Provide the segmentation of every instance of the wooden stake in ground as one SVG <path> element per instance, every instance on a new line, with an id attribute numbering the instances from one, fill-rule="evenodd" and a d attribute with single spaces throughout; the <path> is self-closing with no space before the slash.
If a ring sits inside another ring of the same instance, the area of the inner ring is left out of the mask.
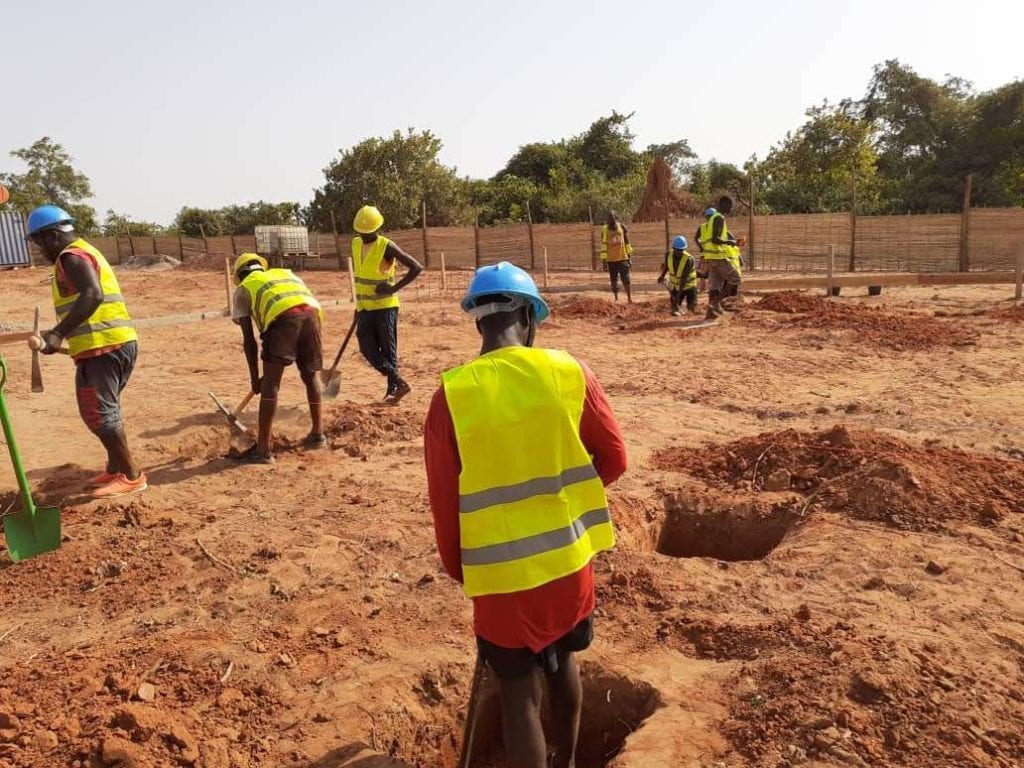
<path id="1" fill-rule="evenodd" d="M 833 294 L 833 275 L 834 271 L 835 249 L 835 245 L 830 245 L 826 268 L 827 269 L 826 282 L 826 295 L 830 298 Z"/>
<path id="2" fill-rule="evenodd" d="M 549 268 L 548 251 L 546 246 L 542 247 L 543 259 L 543 288 L 548 291 L 549 285 Z"/>
<path id="3" fill-rule="evenodd" d="M 353 262 L 351 256 L 347 256 L 346 259 L 346 264 L 350 283 L 351 297 L 352 302 L 356 303 L 356 289 L 355 278 L 353 268 Z"/>
<path id="4" fill-rule="evenodd" d="M 448 287 L 446 268 L 445 255 L 443 251 L 440 253 L 441 271 L 441 281 L 442 291 L 447 291 Z"/>
<path id="5" fill-rule="evenodd" d="M 232 308 L 233 299 L 231 262 L 230 257 L 225 256 L 224 262 L 225 264 L 225 284 L 227 307 L 228 314 L 230 315 Z"/>

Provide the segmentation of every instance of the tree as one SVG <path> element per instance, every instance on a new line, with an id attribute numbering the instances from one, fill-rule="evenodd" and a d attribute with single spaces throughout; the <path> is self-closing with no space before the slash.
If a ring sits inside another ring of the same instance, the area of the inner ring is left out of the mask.
<path id="1" fill-rule="evenodd" d="M 628 122 L 635 113 L 624 115 L 613 110 L 610 116 L 600 118 L 591 125 L 586 132 L 570 141 L 570 149 L 587 167 L 610 179 L 621 178 L 635 172 L 639 167 L 643 166 L 643 157 L 633 149 L 634 136 L 629 129 Z"/>
<path id="2" fill-rule="evenodd" d="M 703 201 L 703 206 L 712 205 L 717 198 L 724 194 L 740 197 L 745 197 L 747 193 L 748 175 L 734 164 L 720 161 L 713 158 L 705 162 L 688 163 L 685 167 L 685 175 L 689 177 L 689 192 L 696 200 Z"/>
<path id="3" fill-rule="evenodd" d="M 974 199 L 978 204 L 993 206 L 1024 206 L 1024 81 L 1019 80 L 977 96 L 974 105 L 974 118 L 968 131 L 963 152 L 970 162 L 969 170 L 975 174 Z"/>
<path id="4" fill-rule="evenodd" d="M 228 234 L 226 221 L 221 209 L 203 209 L 192 207 L 183 207 L 174 218 L 174 227 L 181 235 L 189 237 L 214 236 Z"/>
<path id="5" fill-rule="evenodd" d="M 409 129 L 404 133 L 396 130 L 390 137 L 368 139 L 340 153 L 324 170 L 325 184 L 314 192 L 314 198 L 304 215 L 310 226 L 330 231 L 330 211 L 335 212 L 339 229 L 349 231 L 356 211 L 364 204 L 375 204 L 385 216 L 386 226 L 395 229 L 415 227 L 421 223 L 421 204 L 426 201 L 429 223 L 433 225 L 449 225 L 471 221 L 471 214 L 465 204 L 464 183 L 457 175 L 455 169 L 443 165 L 438 158 L 443 143 L 432 132 Z"/>
<path id="6" fill-rule="evenodd" d="M 151 236 L 164 231 L 164 227 L 156 223 L 132 220 L 127 216 L 119 214 L 108 208 L 102 227 L 102 234 L 106 236 L 116 236 L 129 235 L 135 237 Z"/>
<path id="7" fill-rule="evenodd" d="M 10 190 L 12 206 L 23 213 L 27 213 L 36 207 L 47 203 L 59 205 L 75 217 L 77 231 L 87 234 L 96 230 L 96 211 L 83 201 L 93 196 L 89 178 L 72 167 L 73 158 L 60 144 L 45 136 L 28 147 L 10 152 L 10 156 L 22 161 L 29 167 L 23 174 L 9 173 L 0 173 L 0 182 Z"/>
<path id="8" fill-rule="evenodd" d="M 770 211 L 778 213 L 802 213 L 850 210 L 854 179 L 858 187 L 859 210 L 869 211 L 878 206 L 879 188 L 872 124 L 862 119 L 855 104 L 845 101 L 833 107 L 827 103 L 807 110 L 807 122 L 772 149 L 763 162 L 752 164 L 752 170 L 762 191 L 759 197 Z"/>
<path id="9" fill-rule="evenodd" d="M 677 181 L 682 179 L 687 173 L 689 169 L 689 161 L 694 160 L 698 157 L 685 138 L 677 141 L 664 144 L 653 144 L 648 146 L 646 153 L 652 157 L 660 157 L 665 161 Z"/>

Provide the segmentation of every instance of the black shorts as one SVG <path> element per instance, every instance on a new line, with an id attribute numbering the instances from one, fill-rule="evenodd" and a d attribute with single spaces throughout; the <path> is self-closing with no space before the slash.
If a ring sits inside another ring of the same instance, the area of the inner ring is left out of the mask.
<path id="1" fill-rule="evenodd" d="M 78 361 L 76 367 L 76 399 L 81 417 L 88 428 L 96 434 L 118 429 L 123 426 L 120 403 L 121 393 L 127 385 L 136 363 L 138 346 L 136 341 L 130 341 L 105 354 Z"/>
<path id="2" fill-rule="evenodd" d="M 556 674 L 559 669 L 559 658 L 571 653 L 586 650 L 591 645 L 594 636 L 592 616 L 588 616 L 565 635 L 537 653 L 528 648 L 509 649 L 494 644 L 477 635 L 478 652 L 499 678 L 506 679 L 521 677 L 529 674 L 539 667 L 547 674 Z"/>
<path id="3" fill-rule="evenodd" d="M 624 260 L 620 261 L 607 261 L 610 278 L 614 281 L 620 278 L 624 284 L 630 283 L 630 269 L 631 265 L 629 260 Z"/>
<path id="4" fill-rule="evenodd" d="M 272 361 L 285 365 L 296 363 L 300 372 L 310 374 L 318 372 L 322 369 L 322 335 L 319 314 L 313 309 L 307 312 L 299 312 L 283 315 L 274 320 L 268 329 L 261 334 L 262 348 L 261 356 L 264 362 Z"/>

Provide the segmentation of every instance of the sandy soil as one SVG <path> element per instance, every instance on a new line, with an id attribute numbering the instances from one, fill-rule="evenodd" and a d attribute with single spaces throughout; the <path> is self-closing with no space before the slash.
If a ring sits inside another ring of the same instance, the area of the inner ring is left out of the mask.
<path id="1" fill-rule="evenodd" d="M 599 561 L 598 640 L 583 657 L 586 694 L 580 767 L 659 768 L 686 766 L 1015 766 L 1024 764 L 1024 598 L 1024 407 L 1020 312 L 1010 308 L 1007 287 L 892 289 L 876 299 L 775 296 L 711 327 L 668 315 L 667 301 L 622 310 L 602 296 L 559 296 L 539 342 L 568 349 L 589 362 L 608 389 L 630 445 L 631 469 L 610 492 L 620 545 Z M 439 372 L 476 354 L 477 333 L 433 275 L 433 288 L 409 293 L 400 333 L 403 362 L 415 392 L 397 409 L 378 407 L 384 383 L 352 350 L 343 362 L 344 390 L 329 412 L 331 450 L 309 454 L 295 446 L 308 427 L 298 377 L 289 374 L 282 396 L 276 466 L 239 468 L 224 458 L 230 437 L 206 392 L 235 403 L 248 386 L 239 334 L 225 319 L 146 330 L 138 369 L 125 398 L 131 440 L 149 475 L 152 490 L 128 501 L 96 503 L 81 495 L 82 482 L 102 465 L 100 448 L 77 419 L 68 360 L 45 358 L 46 394 L 29 395 L 29 356 L 21 345 L 0 347 L 13 369 L 7 396 L 37 499 L 63 505 L 66 540 L 59 552 L 16 565 L 0 558 L 0 766 L 372 768 L 454 765 L 474 658 L 469 605 L 438 567 L 426 498 L 419 429 Z M 222 274 L 182 271 L 122 274 L 122 288 L 138 318 L 216 308 L 225 302 Z M 0 274 L 0 320 L 23 322 L 49 300 L 42 270 Z M 494 693 L 483 702 L 477 766 L 501 765 Z M 321 298 L 345 298 L 348 284 L 337 274 L 313 274 L 308 280 Z M 336 350 L 351 315 L 344 303 L 329 309 L 325 339 Z M 11 474 L 0 472 L 0 511 L 13 499 Z"/>

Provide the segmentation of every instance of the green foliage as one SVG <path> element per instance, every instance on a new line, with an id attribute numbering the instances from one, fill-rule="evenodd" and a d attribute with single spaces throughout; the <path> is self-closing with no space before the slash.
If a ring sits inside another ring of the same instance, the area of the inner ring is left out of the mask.
<path id="1" fill-rule="evenodd" d="M 661 157 L 666 163 L 677 181 L 686 176 L 691 168 L 690 161 L 695 160 L 697 156 L 690 146 L 688 140 L 683 139 L 665 144 L 653 144 L 648 146 L 646 154 L 652 157 Z"/>
<path id="2" fill-rule="evenodd" d="M 240 205 L 231 205 L 218 209 L 203 209 L 191 207 L 185 207 L 180 210 L 174 221 L 174 227 L 181 235 L 192 237 L 230 235 L 252 235 L 257 225 L 267 225 L 296 224 L 299 220 L 300 206 L 295 202 L 269 203 L 262 201 Z"/>
<path id="3" fill-rule="evenodd" d="M 129 235 L 135 237 L 142 237 L 156 235 L 165 231 L 164 227 L 156 223 L 141 221 L 135 221 L 124 215 L 118 214 L 112 210 L 108 209 L 101 229 L 103 236 L 120 236 Z"/>
<path id="4" fill-rule="evenodd" d="M 375 204 L 385 216 L 386 227 L 396 229 L 415 227 L 421 223 L 421 203 L 426 202 L 429 223 L 434 226 L 471 223 L 471 213 L 465 205 L 465 183 L 457 177 L 455 169 L 444 166 L 437 157 L 443 144 L 432 132 L 409 129 L 404 133 L 396 130 L 390 137 L 367 139 L 342 153 L 324 169 L 325 185 L 315 191 L 313 201 L 303 214 L 310 227 L 330 231 L 331 227 L 330 211 L 334 211 L 340 231 L 350 232 L 356 211 L 364 204 Z"/>
<path id="5" fill-rule="evenodd" d="M 872 124 L 861 118 L 854 104 L 847 101 L 835 106 L 826 104 L 807 110 L 808 121 L 769 152 L 768 157 L 762 162 L 753 164 L 752 169 L 758 184 L 760 202 L 773 211 L 795 213 L 849 210 L 856 178 L 859 211 L 873 211 L 878 205 L 877 153 L 872 141 Z"/>
<path id="6" fill-rule="evenodd" d="M 97 227 L 95 210 L 83 201 L 93 196 L 88 177 L 74 169 L 72 165 L 73 158 L 60 144 L 45 136 L 29 147 L 10 152 L 10 156 L 24 162 L 28 170 L 24 173 L 0 173 L 0 182 L 10 190 L 11 196 L 10 204 L 16 209 L 26 214 L 36 207 L 47 203 L 61 206 L 75 217 L 77 230 L 86 235 L 96 231 Z"/>
<path id="7" fill-rule="evenodd" d="M 733 164 L 711 159 L 706 162 L 689 163 L 684 166 L 684 176 L 689 178 L 689 193 L 700 202 L 702 208 L 712 205 L 722 194 L 729 194 L 737 198 L 746 196 L 748 185 L 748 174 Z"/>

